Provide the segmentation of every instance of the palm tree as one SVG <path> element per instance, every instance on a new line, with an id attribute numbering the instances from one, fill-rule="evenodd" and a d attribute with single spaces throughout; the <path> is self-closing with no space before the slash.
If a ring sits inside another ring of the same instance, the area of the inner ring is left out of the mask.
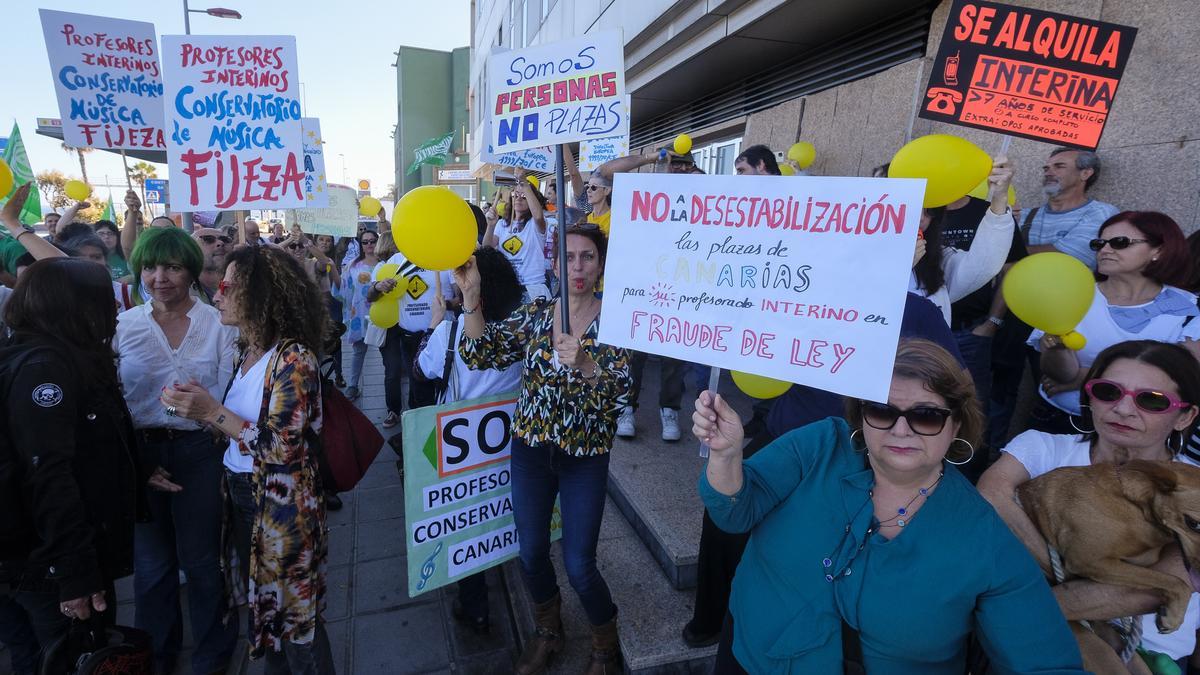
<path id="1" fill-rule="evenodd" d="M 142 203 L 146 206 L 145 189 L 145 180 L 157 178 L 155 165 L 142 161 L 138 161 L 129 171 L 129 177 L 131 181 L 139 185 L 141 191 Z"/>
<path id="2" fill-rule="evenodd" d="M 92 152 L 94 150 L 89 147 L 75 147 L 63 142 L 60 147 L 66 152 L 70 153 L 72 152 L 77 153 L 81 168 L 82 179 L 84 183 L 89 183 L 85 163 L 84 154 Z"/>

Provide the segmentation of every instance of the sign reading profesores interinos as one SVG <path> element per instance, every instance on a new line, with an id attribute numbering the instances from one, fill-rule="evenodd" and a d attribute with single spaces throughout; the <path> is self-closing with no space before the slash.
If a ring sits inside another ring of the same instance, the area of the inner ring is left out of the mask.
<path id="1" fill-rule="evenodd" d="M 160 149 L 164 147 L 163 120 L 163 86 L 154 25 L 150 23 L 40 9 L 41 21 L 62 122 L 63 139 L 71 146 L 113 149 Z"/>
<path id="2" fill-rule="evenodd" d="M 624 97 L 624 66 L 623 45 L 620 31 L 607 31 L 524 49 L 494 53 L 488 61 L 491 130 L 489 139 L 493 153 L 500 154 L 536 147 L 627 134 Z"/>
<path id="3" fill-rule="evenodd" d="M 166 87 L 168 164 L 173 182 L 173 208 L 180 210 L 209 210 L 303 208 L 306 201 L 304 191 L 305 176 L 295 37 L 288 36 L 163 36 L 162 40 L 164 81 Z"/>
<path id="4" fill-rule="evenodd" d="M 1136 28 L 1055 13 L 976 0 L 954 0 L 919 116 L 930 119 L 1084 149 L 1095 149 L 1110 114 L 1118 86 L 1133 47 Z"/>
<path id="5" fill-rule="evenodd" d="M 416 409 L 403 413 L 405 518 L 410 597 L 424 593 L 493 567 L 516 556 L 520 548 L 512 513 L 510 462 L 513 418 L 517 394 L 511 393 Z M 561 518 L 556 504 L 551 524 L 551 538 L 561 537 Z"/>
<path id="6" fill-rule="evenodd" d="M 924 180 L 814 177 L 754 177 L 617 173 L 599 339 L 604 343 L 803 384 L 845 395 L 886 401 L 910 275 L 924 191 Z"/>

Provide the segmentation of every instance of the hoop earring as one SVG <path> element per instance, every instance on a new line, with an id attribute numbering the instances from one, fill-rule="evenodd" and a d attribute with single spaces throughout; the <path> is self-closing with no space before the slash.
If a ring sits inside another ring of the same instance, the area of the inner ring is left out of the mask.
<path id="1" fill-rule="evenodd" d="M 1068 414 L 1068 422 L 1076 431 L 1082 435 L 1087 435 L 1095 433 L 1095 429 L 1087 430 L 1081 429 L 1075 422 L 1075 416 Z M 1088 409 L 1090 412 L 1090 405 L 1081 405 L 1081 414 L 1083 409 Z M 1080 417 L 1082 420 L 1082 415 Z"/>
<path id="2" fill-rule="evenodd" d="M 1183 432 L 1176 430 L 1169 435 L 1165 445 L 1171 453 L 1173 457 L 1182 453 L 1186 443 Z M 1179 438 L 1178 448 L 1171 447 L 1171 440 L 1176 434 L 1178 434 Z"/>
<path id="3" fill-rule="evenodd" d="M 863 431 L 860 427 L 859 429 L 854 429 L 850 435 L 851 444 L 856 450 L 865 451 L 866 449 L 865 439 L 863 435 Z M 856 441 L 856 434 L 859 437 Z M 860 447 L 859 441 L 862 442 Z"/>
<path id="4" fill-rule="evenodd" d="M 964 439 L 956 437 L 953 442 L 960 442 L 966 445 L 970 450 L 970 454 L 966 460 L 960 461 L 955 461 L 945 458 L 945 461 L 953 465 L 958 466 L 966 465 L 973 459 L 975 452 L 973 445 L 968 441 Z"/>

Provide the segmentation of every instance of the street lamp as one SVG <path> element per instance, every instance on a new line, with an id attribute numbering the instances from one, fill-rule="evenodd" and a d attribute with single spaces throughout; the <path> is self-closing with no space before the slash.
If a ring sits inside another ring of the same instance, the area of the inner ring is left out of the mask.
<path id="1" fill-rule="evenodd" d="M 348 183 L 348 174 L 346 168 L 345 155 L 339 152 L 339 156 L 341 160 L 343 172 L 343 182 L 344 184 Z"/>
<path id="2" fill-rule="evenodd" d="M 185 34 L 190 35 L 190 13 L 199 13 L 204 14 L 218 18 L 233 19 L 241 19 L 242 15 L 236 10 L 226 8 L 216 7 L 200 10 L 189 9 L 188 0 L 183 0 L 185 27 Z"/>

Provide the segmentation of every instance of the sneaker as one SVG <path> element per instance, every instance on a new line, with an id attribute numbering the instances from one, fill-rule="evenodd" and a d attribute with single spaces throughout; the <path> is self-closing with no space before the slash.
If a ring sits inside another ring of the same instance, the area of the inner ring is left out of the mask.
<path id="1" fill-rule="evenodd" d="M 347 383 L 342 374 L 338 373 L 336 377 L 335 384 L 338 388 L 346 388 Z"/>
<path id="2" fill-rule="evenodd" d="M 632 407 L 626 406 L 618 417 L 617 424 L 617 428 L 616 432 L 619 437 L 626 438 L 633 438 L 636 432 L 635 428 L 634 411 Z"/>
<path id="3" fill-rule="evenodd" d="M 351 401 L 355 401 L 359 398 L 360 394 L 358 387 L 352 386 L 346 390 L 345 394 L 347 399 Z"/>
<path id="4" fill-rule="evenodd" d="M 661 436 L 662 440 L 672 442 L 680 440 L 681 436 L 681 432 L 678 423 L 678 411 L 670 408 L 661 408 L 660 413 L 662 428 L 662 432 Z"/>
<path id="5" fill-rule="evenodd" d="M 391 428 L 396 426 L 399 420 L 399 416 L 394 412 L 389 411 L 383 421 L 381 425 L 385 428 Z"/>
<path id="6" fill-rule="evenodd" d="M 686 625 L 682 632 L 682 636 L 686 644 L 691 648 L 699 648 L 708 646 L 718 643 L 721 635 L 720 630 L 712 632 L 701 632 L 694 629 L 694 620 Z"/>

